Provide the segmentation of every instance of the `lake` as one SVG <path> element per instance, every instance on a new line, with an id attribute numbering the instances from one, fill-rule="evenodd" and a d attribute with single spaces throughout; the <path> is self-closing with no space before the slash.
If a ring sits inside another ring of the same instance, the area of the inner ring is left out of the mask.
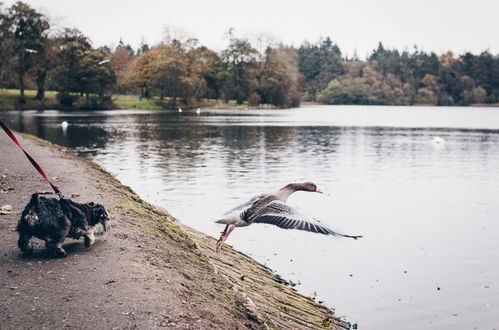
<path id="1" fill-rule="evenodd" d="M 217 238 L 224 226 L 212 222 L 225 212 L 257 193 L 276 190 L 290 182 L 312 181 L 329 195 L 301 192 L 294 194 L 287 202 L 339 232 L 365 237 L 357 241 L 257 224 L 233 231 L 227 243 L 252 256 L 287 279 L 297 283 L 298 290 L 336 308 L 336 314 L 358 324 L 361 329 L 491 329 L 499 326 L 499 108 L 314 106 L 285 110 L 202 110 L 199 115 L 194 111 L 122 111 L 72 112 L 47 111 L 1 112 L 0 116 L 14 129 L 30 133 L 72 149 L 75 153 L 101 165 L 149 202 L 163 206 L 184 223 Z M 62 120 L 70 124 L 65 130 L 61 125 Z"/>

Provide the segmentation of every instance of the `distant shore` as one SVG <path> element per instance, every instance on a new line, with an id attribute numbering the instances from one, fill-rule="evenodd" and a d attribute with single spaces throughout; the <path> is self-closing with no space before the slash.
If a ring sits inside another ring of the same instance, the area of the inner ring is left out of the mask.
<path id="1" fill-rule="evenodd" d="M 0 111 L 21 110 L 106 110 L 97 108 L 89 109 L 82 103 L 78 103 L 71 107 L 67 107 L 60 104 L 57 99 L 57 92 L 47 91 L 44 100 L 35 100 L 36 90 L 25 90 L 26 102 L 22 104 L 18 102 L 19 91 L 10 89 L 0 89 Z M 108 109 L 121 109 L 126 110 L 131 109 L 154 110 L 166 110 L 171 109 L 167 101 L 156 98 L 142 98 L 136 95 L 113 95 L 112 98 L 114 106 Z M 251 106 L 247 104 L 238 104 L 234 101 L 224 102 L 220 100 L 205 100 L 197 107 L 212 109 L 234 109 L 238 110 L 257 109 L 278 109 L 269 105 Z M 499 107 L 499 103 L 490 104 L 479 103 L 481 104 L 472 104 L 468 107 Z M 327 105 L 327 104 L 316 102 L 302 101 L 301 106 Z M 411 106 L 437 106 L 432 104 L 415 104 Z"/>

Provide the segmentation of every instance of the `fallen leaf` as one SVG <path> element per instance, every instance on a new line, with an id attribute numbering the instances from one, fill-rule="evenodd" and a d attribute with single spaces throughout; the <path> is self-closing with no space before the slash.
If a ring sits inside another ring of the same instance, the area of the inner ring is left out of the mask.
<path id="1" fill-rule="evenodd" d="M 332 324 L 332 320 L 328 317 L 322 320 L 322 326 L 324 327 L 328 327 Z"/>
<path id="2" fill-rule="evenodd" d="M 10 205 L 5 205 L 1 207 L 0 208 L 0 214 L 4 214 L 2 215 L 9 214 L 12 210 L 12 206 Z"/>

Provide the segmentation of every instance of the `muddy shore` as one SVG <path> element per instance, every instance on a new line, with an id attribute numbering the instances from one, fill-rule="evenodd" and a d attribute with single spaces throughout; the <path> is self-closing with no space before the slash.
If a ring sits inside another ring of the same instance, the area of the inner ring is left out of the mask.
<path id="1" fill-rule="evenodd" d="M 0 131 L 0 206 L 10 205 L 13 210 L 0 216 L 0 230 L 3 238 L 0 242 L 0 323 L 2 329 L 55 329 L 66 328 L 89 329 L 144 329 L 166 327 L 203 329 L 207 328 L 238 329 L 282 328 L 287 329 L 310 328 L 348 329 L 350 324 L 333 316 L 333 310 L 300 294 L 256 261 L 225 244 L 223 253 L 214 253 L 215 242 L 213 238 L 177 222 L 165 211 L 152 206 L 95 164 L 76 157 L 69 151 L 34 137 L 17 135 L 23 145 L 61 189 L 65 196 L 80 202 L 94 201 L 105 205 L 112 218 L 112 230 L 104 237 L 100 237 L 90 249 L 85 248 L 82 241 L 67 239 L 64 246 L 69 256 L 62 259 L 53 259 L 44 248 L 43 242 L 34 239 L 36 250 L 31 257 L 22 257 L 16 245 L 17 239 L 15 227 L 21 212 L 33 192 L 50 189 L 21 152 L 4 133 Z"/>

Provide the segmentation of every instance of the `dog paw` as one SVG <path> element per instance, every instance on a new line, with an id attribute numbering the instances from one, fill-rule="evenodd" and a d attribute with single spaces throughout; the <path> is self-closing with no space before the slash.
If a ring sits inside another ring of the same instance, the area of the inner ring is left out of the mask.
<path id="1" fill-rule="evenodd" d="M 32 255 L 34 249 L 31 246 L 30 248 L 22 249 L 21 251 L 22 255 L 27 256 Z"/>
<path id="2" fill-rule="evenodd" d="M 89 248 L 93 243 L 94 245 L 95 239 L 96 238 L 92 235 L 93 236 L 85 236 L 84 239 L 84 243 L 85 247 Z"/>
<path id="3" fill-rule="evenodd" d="M 55 257 L 59 258 L 63 258 L 67 256 L 67 252 L 63 249 L 56 249 L 58 250 L 54 250 L 54 253 Z"/>

